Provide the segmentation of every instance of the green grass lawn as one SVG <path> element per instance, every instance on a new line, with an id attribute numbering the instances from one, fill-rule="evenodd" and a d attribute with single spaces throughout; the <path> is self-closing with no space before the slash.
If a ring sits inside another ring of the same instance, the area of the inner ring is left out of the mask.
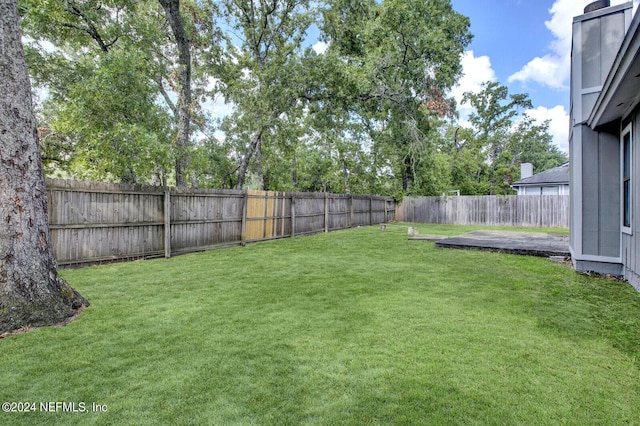
<path id="1" fill-rule="evenodd" d="M 640 296 L 626 282 L 579 275 L 566 266 L 541 258 L 435 248 L 431 241 L 407 241 L 406 229 L 394 225 L 382 233 L 377 226 L 256 244 L 176 257 L 64 271 L 63 276 L 92 303 L 76 321 L 63 328 L 46 328 L 0 340 L 0 402 L 37 402 L 36 413 L 0 413 L 0 424 L 112 424 L 116 425 L 207 424 L 497 424 L 639 424 L 640 418 Z M 40 402 L 84 402 L 87 413 L 41 412 Z M 421 233 L 454 235 L 471 228 L 419 225 Z M 93 403 L 106 406 L 107 412 L 91 412 Z"/>

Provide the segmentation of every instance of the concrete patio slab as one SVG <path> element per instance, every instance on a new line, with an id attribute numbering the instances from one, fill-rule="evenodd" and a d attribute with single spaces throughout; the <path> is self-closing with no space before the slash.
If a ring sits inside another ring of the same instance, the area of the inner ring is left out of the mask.
<path id="1" fill-rule="evenodd" d="M 418 240 L 437 241 L 445 239 L 449 238 L 448 237 L 439 235 L 415 235 L 417 236 L 412 236 L 407 239 L 415 241 Z"/>
<path id="2" fill-rule="evenodd" d="M 569 235 L 538 233 L 534 233 L 499 231 L 476 231 L 469 233 L 437 241 L 435 243 L 437 247 L 463 249 L 475 249 L 501 252 L 514 254 L 546 257 L 557 256 L 561 256 L 566 257 L 570 256 L 569 247 Z"/>

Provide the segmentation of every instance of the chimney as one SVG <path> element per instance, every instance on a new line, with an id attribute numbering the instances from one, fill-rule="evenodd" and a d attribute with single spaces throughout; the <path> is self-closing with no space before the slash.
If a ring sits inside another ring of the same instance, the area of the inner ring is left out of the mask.
<path id="1" fill-rule="evenodd" d="M 522 163 L 520 164 L 521 170 L 521 174 L 520 179 L 524 179 L 532 176 L 533 174 L 533 167 L 532 163 Z"/>
<path id="2" fill-rule="evenodd" d="M 600 1 L 595 1 L 589 4 L 585 7 L 584 12 L 585 14 L 591 12 L 599 10 L 605 8 L 610 7 L 610 0 L 598 0 Z"/>

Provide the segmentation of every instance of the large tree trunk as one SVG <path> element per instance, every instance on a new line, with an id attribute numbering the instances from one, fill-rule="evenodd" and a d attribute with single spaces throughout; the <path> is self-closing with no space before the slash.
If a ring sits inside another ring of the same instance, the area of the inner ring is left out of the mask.
<path id="1" fill-rule="evenodd" d="M 180 9 L 179 0 L 159 0 L 165 12 L 165 14 L 173 32 L 178 50 L 178 59 L 179 63 L 178 78 L 178 88 L 179 92 L 177 108 L 178 116 L 177 149 L 176 164 L 175 168 L 176 176 L 176 186 L 181 187 L 186 186 L 186 178 L 185 173 L 188 161 L 188 149 L 190 142 L 191 104 L 192 93 L 191 92 L 191 66 L 190 43 L 187 36 L 180 13 Z"/>
<path id="2" fill-rule="evenodd" d="M 88 306 L 88 302 L 57 276 L 57 266 L 53 256 L 49 233 L 47 211 L 47 200 L 35 120 L 32 108 L 30 83 L 22 46 L 15 0 L 0 0 L 0 99 L 0 334 L 26 326 L 56 325 L 74 314 L 79 307 Z"/>

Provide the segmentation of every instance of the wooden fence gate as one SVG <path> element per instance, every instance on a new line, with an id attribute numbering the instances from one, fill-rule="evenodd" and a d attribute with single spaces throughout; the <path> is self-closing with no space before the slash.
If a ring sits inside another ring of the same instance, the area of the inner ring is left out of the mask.
<path id="1" fill-rule="evenodd" d="M 248 190 L 247 195 L 245 225 L 245 237 L 246 241 L 257 241 L 291 236 L 291 216 L 286 212 L 290 212 L 290 199 L 284 192 Z"/>

